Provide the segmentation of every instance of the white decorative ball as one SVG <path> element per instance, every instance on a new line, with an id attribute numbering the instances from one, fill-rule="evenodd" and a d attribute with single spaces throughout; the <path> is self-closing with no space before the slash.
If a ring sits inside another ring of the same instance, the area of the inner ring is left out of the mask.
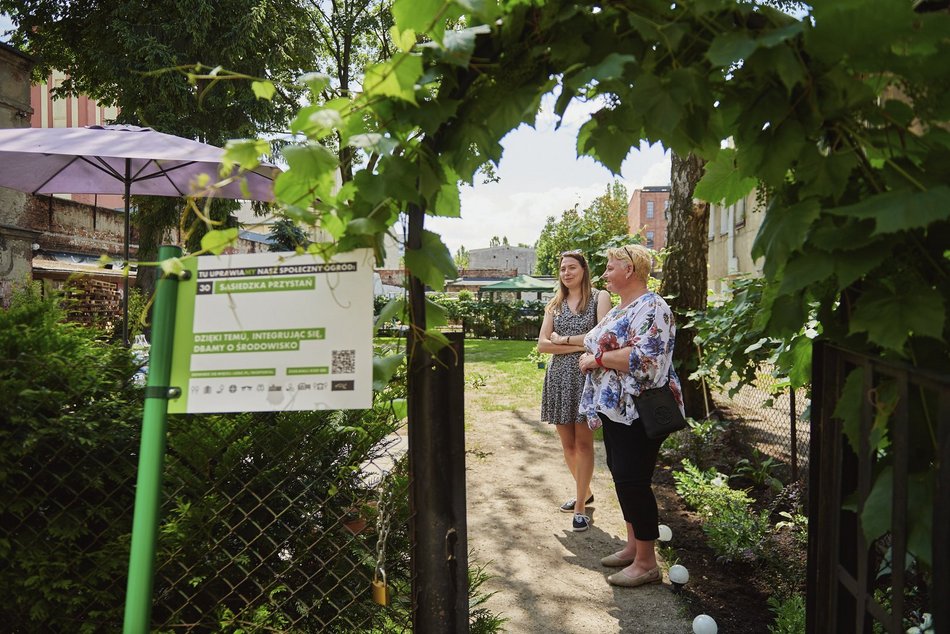
<path id="1" fill-rule="evenodd" d="M 658 526 L 659 538 L 658 536 L 659 541 L 664 542 L 669 542 L 672 538 L 672 530 L 667 526 L 662 524 Z"/>
<path id="2" fill-rule="evenodd" d="M 718 630 L 718 626 L 713 618 L 705 614 L 699 614 L 693 621 L 693 630 L 694 634 L 717 634 Z"/>
<path id="3" fill-rule="evenodd" d="M 688 582 L 689 578 L 689 573 L 687 568 L 679 564 L 675 564 L 669 570 L 669 577 L 671 582 L 677 584 L 684 584 Z"/>

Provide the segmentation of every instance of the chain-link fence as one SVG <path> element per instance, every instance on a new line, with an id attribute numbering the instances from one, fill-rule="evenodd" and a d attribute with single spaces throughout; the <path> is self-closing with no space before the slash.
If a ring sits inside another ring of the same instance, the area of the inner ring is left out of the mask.
<path id="1" fill-rule="evenodd" d="M 411 632 L 408 483 L 403 426 L 390 404 L 405 382 L 397 380 L 378 396 L 371 410 L 256 413 L 171 417 L 167 438 L 162 515 L 157 552 L 152 625 L 158 632 Z M 0 610 L 5 632 L 118 632 L 122 627 L 143 392 L 131 382 L 135 369 L 126 350 L 96 342 L 86 329 L 56 327 L 59 314 L 40 301 L 33 306 L 1 312 L 0 331 L 0 587 L 5 599 Z M 374 602 L 373 581 L 384 577 L 393 598 L 386 607 Z"/>
<path id="2" fill-rule="evenodd" d="M 775 377 L 772 366 L 764 364 L 757 369 L 754 382 L 740 385 L 733 383 L 725 386 L 723 390 L 713 392 L 714 401 L 724 418 L 741 422 L 747 439 L 754 449 L 788 466 L 788 476 L 793 480 L 798 480 L 807 473 L 810 436 L 808 417 L 810 402 L 808 389 L 791 390 L 786 380 Z"/>

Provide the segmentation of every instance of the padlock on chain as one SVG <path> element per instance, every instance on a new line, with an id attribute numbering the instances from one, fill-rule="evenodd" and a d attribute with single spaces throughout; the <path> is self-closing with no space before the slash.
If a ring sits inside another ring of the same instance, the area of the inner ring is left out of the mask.
<path id="1" fill-rule="evenodd" d="M 378 567 L 374 573 L 374 577 L 371 583 L 372 598 L 373 602 L 382 606 L 389 606 L 390 598 L 390 591 L 387 585 L 385 570 Z"/>

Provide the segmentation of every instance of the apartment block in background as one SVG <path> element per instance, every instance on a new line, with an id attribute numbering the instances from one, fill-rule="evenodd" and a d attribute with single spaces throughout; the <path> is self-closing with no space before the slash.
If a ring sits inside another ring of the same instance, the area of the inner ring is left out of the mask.
<path id="1" fill-rule="evenodd" d="M 639 233 L 643 236 L 647 247 L 657 250 L 663 249 L 667 242 L 667 228 L 669 219 L 670 185 L 662 186 L 647 186 L 640 189 L 635 189 L 628 205 L 628 226 L 631 233 Z"/>
<path id="2" fill-rule="evenodd" d="M 762 258 L 753 259 L 751 254 L 753 242 L 764 217 L 762 210 L 757 208 L 757 195 L 754 191 L 731 206 L 711 205 L 710 212 L 708 241 L 708 287 L 719 296 L 727 291 L 731 279 L 744 276 L 760 276 L 762 272 Z"/>
<path id="3" fill-rule="evenodd" d="M 59 97 L 53 98 L 52 91 L 62 85 L 66 78 L 66 74 L 54 70 L 44 83 L 32 84 L 30 92 L 30 100 L 33 110 L 29 127 L 40 128 L 66 128 L 93 125 L 104 125 L 112 123 L 118 115 L 118 108 L 111 106 L 103 106 L 84 95 Z M 124 210 L 123 196 L 118 195 L 70 194 L 55 196 L 62 198 L 107 209 Z"/>

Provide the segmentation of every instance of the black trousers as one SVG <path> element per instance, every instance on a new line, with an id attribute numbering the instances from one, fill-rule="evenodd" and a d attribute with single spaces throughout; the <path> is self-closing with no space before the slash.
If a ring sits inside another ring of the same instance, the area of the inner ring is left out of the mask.
<path id="1" fill-rule="evenodd" d="M 618 423 L 601 414 L 607 463 L 612 476 L 624 519 L 632 525 L 636 540 L 649 541 L 658 539 L 658 508 L 651 484 L 662 439 L 650 439 L 646 436 L 640 419 L 629 425 Z"/>

